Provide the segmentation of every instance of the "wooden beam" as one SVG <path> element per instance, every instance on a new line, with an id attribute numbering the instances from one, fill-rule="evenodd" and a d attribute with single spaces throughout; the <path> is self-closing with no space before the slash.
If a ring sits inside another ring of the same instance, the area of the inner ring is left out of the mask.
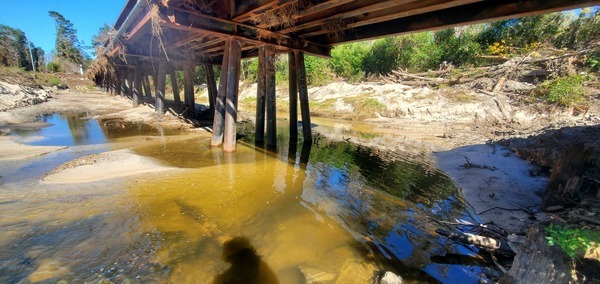
<path id="1" fill-rule="evenodd" d="M 189 36 L 183 39 L 172 43 L 167 46 L 166 49 L 177 48 L 185 45 L 197 40 L 204 38 L 204 36 L 196 33 L 194 33 Z"/>
<path id="2" fill-rule="evenodd" d="M 466 25 L 513 18 L 529 16 L 591 6 L 600 5 L 600 1 L 596 0 L 573 0 L 569 1 L 559 0 L 512 0 L 508 1 L 485 1 L 408 17 L 393 20 L 359 27 L 351 30 L 347 30 L 342 33 L 339 38 L 331 39 L 325 35 L 320 35 L 310 39 L 314 41 L 332 44 L 344 42 L 356 41 L 392 35 L 399 35 L 409 33 L 452 27 L 460 25 Z"/>
<path id="3" fill-rule="evenodd" d="M 354 21 L 347 25 L 348 29 L 381 22 L 422 14 L 434 11 L 484 1 L 482 0 L 457 0 L 453 1 L 437 0 L 421 0 L 423 1 L 412 2 L 405 5 L 401 5 L 391 8 L 370 13 L 360 14 L 353 18 Z M 326 30 L 317 27 L 317 30 L 309 33 L 302 33 L 301 37 L 306 38 L 322 34 L 327 34 Z"/>
<path id="4" fill-rule="evenodd" d="M 408 3 L 417 1 L 419 0 L 390 0 L 374 4 L 347 11 L 346 12 L 336 13 L 328 17 L 322 18 L 318 20 L 314 21 L 307 22 L 297 25 L 291 27 L 286 29 L 280 30 L 277 32 L 284 34 L 290 33 L 316 26 L 319 26 L 332 21 L 344 19 L 354 17 L 359 15 L 392 8 L 399 5 L 405 5 Z"/>
<path id="5" fill-rule="evenodd" d="M 223 143 L 224 123 L 226 106 L 226 99 L 228 74 L 229 52 L 229 47 L 231 40 L 229 39 L 225 41 L 225 51 L 222 65 L 221 69 L 220 80 L 216 103 L 213 122 L 212 137 L 211 142 L 211 146 L 218 147 L 222 145 Z"/>
<path id="6" fill-rule="evenodd" d="M 311 120 L 309 106 L 308 90 L 306 76 L 306 71 L 304 59 L 304 54 L 299 51 L 295 52 L 295 59 L 297 71 L 297 78 L 299 93 L 299 97 L 301 109 L 302 122 L 303 130 L 304 144 L 308 143 L 312 143 L 312 139 Z"/>
<path id="7" fill-rule="evenodd" d="M 267 46 L 265 50 L 265 84 L 266 90 L 265 94 L 266 108 L 266 120 L 267 142 L 267 146 L 276 146 L 277 140 L 276 121 L 276 77 L 275 62 L 276 58 L 275 49 L 271 46 Z"/>
<path id="8" fill-rule="evenodd" d="M 280 34 L 267 30 L 222 19 L 211 17 L 200 13 L 192 12 L 180 9 L 161 7 L 161 15 L 171 15 L 168 17 L 163 17 L 163 21 L 162 25 L 169 28 L 182 30 L 192 32 L 211 34 L 219 36 L 236 36 L 246 41 L 256 44 L 265 44 L 274 45 L 292 50 L 302 50 L 310 54 L 327 57 L 330 56 L 331 47 L 324 45 Z"/>
<path id="9" fill-rule="evenodd" d="M 244 22 L 250 20 L 254 17 L 260 16 L 260 15 L 272 10 L 284 7 L 291 4 L 296 3 L 296 0 L 272 0 L 262 5 L 255 6 L 249 10 L 240 14 L 235 16 L 232 20 L 236 22 Z"/>
<path id="10" fill-rule="evenodd" d="M 266 93 L 265 77 L 266 76 L 265 53 L 266 45 L 261 45 L 258 50 L 258 58 L 257 93 L 256 118 L 255 125 L 255 142 L 263 142 L 265 133 L 265 91 Z"/>
<path id="11" fill-rule="evenodd" d="M 289 70 L 289 130 L 290 134 L 289 141 L 290 144 L 296 144 L 298 139 L 298 96 L 297 73 L 297 69 L 295 60 L 295 56 L 294 52 L 290 52 L 288 56 Z"/>
<path id="12" fill-rule="evenodd" d="M 237 142 L 236 133 L 237 111 L 238 99 L 239 77 L 241 61 L 241 43 L 239 39 L 233 38 L 229 47 L 229 58 L 228 69 L 227 90 L 226 103 L 225 122 L 224 137 L 223 150 L 230 153 L 235 151 Z"/>
<path id="13" fill-rule="evenodd" d="M 348 3 L 353 1 L 355 0 L 330 0 L 310 7 L 306 9 L 300 10 L 297 14 L 293 15 L 293 18 L 296 19 L 301 18 L 308 15 L 317 13 Z"/>

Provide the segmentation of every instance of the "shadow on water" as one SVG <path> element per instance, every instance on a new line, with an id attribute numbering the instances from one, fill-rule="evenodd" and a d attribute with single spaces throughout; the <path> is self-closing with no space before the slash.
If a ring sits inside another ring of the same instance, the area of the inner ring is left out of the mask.
<path id="1" fill-rule="evenodd" d="M 279 282 L 275 274 L 267 264 L 258 256 L 256 251 L 247 238 L 241 237 L 236 237 L 228 241 L 223 246 L 223 250 L 222 257 L 224 261 L 230 264 L 230 267 L 224 272 L 216 277 L 214 284 L 240 283 L 257 284 L 275 284 Z"/>

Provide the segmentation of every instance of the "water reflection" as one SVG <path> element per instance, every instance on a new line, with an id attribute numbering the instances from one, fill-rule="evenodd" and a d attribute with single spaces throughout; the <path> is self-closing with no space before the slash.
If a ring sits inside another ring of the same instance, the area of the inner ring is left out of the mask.
<path id="1" fill-rule="evenodd" d="M 59 113 L 45 114 L 38 117 L 37 121 L 46 123 L 43 127 L 36 127 L 32 128 L 25 125 L 22 127 L 18 125 L 11 127 L 11 135 L 17 137 L 26 144 L 36 146 L 70 146 L 100 144 L 116 140 L 120 138 L 141 135 L 156 136 L 175 135 L 181 132 L 174 129 L 164 129 L 161 127 L 155 127 L 142 123 L 130 122 L 119 119 L 106 119 L 98 120 L 89 118 L 90 113 L 70 112 L 68 113 Z"/>
<path id="2" fill-rule="evenodd" d="M 116 182 L 67 186 L 58 188 L 40 184 L 20 188 L 20 192 L 0 192 L 5 203 L 0 203 L 0 230 L 0 282 L 54 281 L 93 282 L 98 281 L 127 282 L 216 283 L 242 275 L 252 276 L 258 271 L 281 283 L 304 283 L 312 281 L 347 283 L 372 281 L 379 271 L 391 271 L 401 276 L 408 282 L 456 282 L 475 283 L 486 262 L 460 262 L 477 258 L 478 253 L 447 242 L 434 232 L 441 226 L 433 220 L 453 221 L 459 219 L 476 221 L 459 196 L 458 190 L 446 176 L 430 165 L 402 153 L 394 154 L 348 143 L 322 139 L 319 148 L 306 143 L 288 145 L 284 127 L 280 132 L 278 148 L 272 149 L 255 146 L 251 132 L 240 144 L 237 152 L 229 154 L 209 146 L 210 135 L 182 135 L 158 141 L 136 138 L 134 151 L 186 170 L 159 174 L 147 174 L 128 179 L 124 184 Z"/>

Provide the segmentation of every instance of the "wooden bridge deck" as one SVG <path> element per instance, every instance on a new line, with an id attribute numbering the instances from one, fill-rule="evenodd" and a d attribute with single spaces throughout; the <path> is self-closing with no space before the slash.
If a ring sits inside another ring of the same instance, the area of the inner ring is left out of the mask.
<path id="1" fill-rule="evenodd" d="M 180 70 L 185 72 L 184 104 L 193 108 L 193 83 L 190 78 L 194 67 L 203 63 L 206 67 L 211 106 L 215 111 L 213 146 L 221 145 L 225 139 L 225 151 L 235 151 L 235 124 L 237 109 L 237 86 L 240 58 L 259 56 L 259 83 L 257 115 L 257 131 L 262 131 L 266 113 L 268 144 L 274 144 L 274 122 L 275 90 L 273 56 L 278 53 L 289 53 L 291 73 L 290 90 L 295 98 L 299 92 L 304 122 L 310 121 L 307 98 L 303 56 L 307 54 L 328 57 L 333 45 L 348 42 L 509 18 L 520 17 L 590 6 L 600 5 L 600 0 L 371 0 L 128 0 L 114 27 L 117 31 L 117 39 L 108 42 L 106 55 L 118 70 L 115 78 L 102 78 L 104 82 L 119 93 L 126 89 L 131 92 L 135 105 L 144 88 L 148 95 L 147 74 L 155 78 L 157 112 L 164 112 L 164 92 L 165 74 Z M 221 85 L 217 89 L 211 65 L 222 64 Z M 291 113 L 296 110 L 296 100 L 290 100 Z M 310 139 L 310 129 L 304 129 L 304 139 Z M 147 67 L 158 63 L 159 67 L 150 72 Z M 262 133 L 257 133 L 257 139 L 262 139 Z"/>

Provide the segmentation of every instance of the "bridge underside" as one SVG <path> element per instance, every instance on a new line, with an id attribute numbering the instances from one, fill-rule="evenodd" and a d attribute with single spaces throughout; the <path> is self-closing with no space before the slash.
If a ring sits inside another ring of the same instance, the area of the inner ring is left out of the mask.
<path id="1" fill-rule="evenodd" d="M 274 58 L 277 53 L 288 53 L 290 60 L 290 121 L 292 140 L 297 140 L 297 103 L 298 93 L 302 113 L 304 140 L 311 140 L 310 120 L 303 54 L 329 57 L 332 45 L 341 43 L 510 18 L 527 16 L 596 5 L 600 5 L 597 0 L 380 0 L 147 0 L 128 0 L 114 27 L 117 33 L 115 38 L 107 42 L 105 56 L 115 70 L 96 79 L 117 93 L 129 92 L 136 106 L 143 93 L 151 95 L 147 77 L 152 75 L 155 87 L 156 109 L 160 115 L 164 112 L 166 103 L 164 98 L 166 74 L 171 74 L 176 103 L 194 111 L 193 70 L 198 65 L 205 65 L 211 108 L 214 112 L 213 136 L 212 145 L 217 146 L 223 145 L 225 151 L 235 151 L 235 123 L 237 119 L 237 99 L 240 59 L 248 57 L 259 57 L 259 70 L 257 104 L 257 140 L 263 141 L 266 121 L 267 145 L 275 145 L 275 81 Z M 179 99 L 175 70 L 184 70 L 184 100 Z M 212 65 L 222 65 L 219 88 L 215 83 Z"/>

